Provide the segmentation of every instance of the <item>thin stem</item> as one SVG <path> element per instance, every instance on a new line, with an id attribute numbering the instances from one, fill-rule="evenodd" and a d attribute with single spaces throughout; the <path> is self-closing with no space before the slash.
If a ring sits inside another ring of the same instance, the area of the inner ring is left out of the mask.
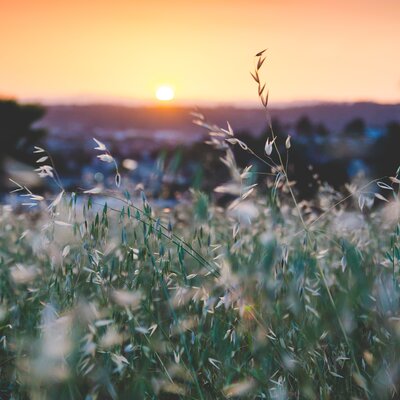
<path id="1" fill-rule="evenodd" d="M 277 138 L 274 132 L 268 110 L 266 107 L 265 109 L 267 116 L 267 118 L 272 135 L 273 143 L 276 151 L 278 155 L 279 161 L 285 177 L 285 181 L 288 189 L 293 200 L 299 216 L 305 231 L 308 231 L 308 228 L 304 220 L 299 206 L 296 198 L 289 182 L 287 171 L 285 167 L 280 153 L 278 147 L 276 143 L 276 138 Z"/>
<path id="2" fill-rule="evenodd" d="M 176 235 L 172 233 L 171 236 L 167 234 L 160 230 L 159 233 L 165 238 L 172 241 L 176 246 L 182 246 L 184 243 L 192 252 L 189 251 L 183 247 L 182 247 L 184 251 L 202 265 L 206 267 L 209 272 L 216 278 L 220 277 L 220 273 L 218 269 L 213 268 L 211 264 L 199 253 L 195 250 L 188 244 Z M 142 210 L 132 204 L 128 204 L 127 201 L 116 196 L 108 195 L 108 196 L 116 199 L 121 201 L 131 207 L 137 210 L 143 214 Z M 231 285 L 229 283 L 226 289 L 232 293 L 236 292 L 236 289 Z M 266 324 L 264 325 L 258 320 L 255 321 L 264 329 L 267 330 Z M 120 211 L 112 207 L 108 206 L 108 210 L 109 209 L 115 212 L 119 213 Z M 147 226 L 151 226 L 151 224 L 141 219 L 138 220 L 143 223 Z M 166 231 L 168 228 L 160 224 L 160 227 L 163 227 Z M 151 217 L 149 217 L 154 223 L 156 221 Z M 94 204 L 103 205 L 100 203 L 94 202 Z"/>
<path id="3" fill-rule="evenodd" d="M 162 360 L 157 351 L 154 350 L 155 354 L 159 361 L 167 376 L 171 383 L 175 383 L 174 382 L 165 365 Z M 133 314 L 133 319 L 137 326 L 141 326 L 140 325 L 135 316 Z M 144 336 L 149 345 L 151 345 L 151 343 L 147 335 L 145 333 Z"/>
<path id="4" fill-rule="evenodd" d="M 54 176 L 53 180 L 56 184 L 61 190 L 65 191 L 63 186 L 59 175 L 55 166 L 55 164 L 51 155 L 47 150 L 45 150 L 45 154 L 47 155 L 49 159 L 54 172 Z"/>
<path id="5" fill-rule="evenodd" d="M 196 372 L 194 368 L 192 363 L 192 359 L 187 342 L 186 335 L 182 332 L 180 332 L 180 336 L 181 342 L 185 350 L 188 360 L 191 371 L 192 369 L 193 378 L 195 382 L 197 391 L 200 399 L 203 400 L 204 398 Z M 164 292 L 165 297 L 167 298 L 167 302 L 174 320 L 178 325 L 178 318 L 174 309 L 172 306 L 170 299 L 169 292 L 165 283 L 164 278 L 161 283 L 162 288 Z"/>
<path id="6" fill-rule="evenodd" d="M 334 209 L 339 205 L 356 194 L 362 192 L 362 191 L 373 183 L 381 180 L 385 178 L 386 177 L 382 177 L 373 180 L 363 186 L 359 189 L 343 198 L 339 201 L 330 207 L 324 212 L 315 219 L 309 224 L 309 227 L 313 225 L 322 218 L 328 213 Z"/>
<path id="7" fill-rule="evenodd" d="M 248 174 L 261 175 L 276 176 L 276 174 L 275 173 L 261 172 L 252 171 L 248 171 L 248 172 L 245 173 Z"/>
<path id="8" fill-rule="evenodd" d="M 347 334 L 336 307 L 334 300 L 328 285 L 326 279 L 325 275 L 321 267 L 319 262 L 318 261 L 317 266 L 318 270 L 320 273 L 331 304 L 334 310 L 341 330 L 343 334 L 345 340 L 348 347 L 354 364 L 357 372 L 360 376 L 362 376 L 356 359 L 354 353 L 354 352 Z M 367 398 L 370 398 L 368 389 L 364 387 L 363 388 L 367 396 Z"/>
<path id="9" fill-rule="evenodd" d="M 255 153 L 252 149 L 248 148 L 248 151 L 260 161 L 271 168 L 271 169 L 276 168 L 278 168 L 278 165 L 274 162 L 271 160 L 273 164 L 271 164 L 261 157 Z M 273 173 L 272 175 L 274 175 Z"/>
<path id="10" fill-rule="evenodd" d="M 178 237 L 174 233 L 170 236 L 162 231 L 158 231 L 163 237 L 167 239 L 172 241 L 177 247 L 182 246 L 183 250 L 189 255 L 202 265 L 206 267 L 208 271 L 216 277 L 220 277 L 220 273 L 217 269 L 213 268 L 211 264 L 195 250 L 189 245 L 184 241 Z M 153 225 L 141 218 L 137 220 L 141 222 L 149 227 Z M 109 209 L 115 212 L 119 213 L 120 211 L 112 207 L 108 206 L 108 210 Z M 194 253 L 192 253 L 183 247 L 182 244 L 184 244 Z M 104 205 L 100 203 L 94 202 L 94 204 L 99 205 Z M 160 224 L 160 226 L 166 230 L 168 229 Z M 124 200 L 116 197 L 115 198 L 119 200 L 124 201 Z M 142 214 L 144 212 L 137 208 Z M 131 206 L 135 208 L 137 207 Z"/>
<path id="11" fill-rule="evenodd" d="M 159 221 L 159 226 L 166 231 L 173 237 L 181 243 L 188 247 L 194 254 L 203 260 L 203 262 L 207 264 L 213 270 L 213 266 L 198 252 L 188 243 L 184 240 L 179 237 L 172 232 L 164 225 L 160 222 Z M 130 202 L 115 195 L 109 194 L 107 194 L 107 196 L 113 198 L 122 202 L 127 206 L 143 214 L 143 210 L 135 206 Z M 148 215 L 147 216 L 152 222 L 156 223 L 157 221 L 156 219 Z"/>

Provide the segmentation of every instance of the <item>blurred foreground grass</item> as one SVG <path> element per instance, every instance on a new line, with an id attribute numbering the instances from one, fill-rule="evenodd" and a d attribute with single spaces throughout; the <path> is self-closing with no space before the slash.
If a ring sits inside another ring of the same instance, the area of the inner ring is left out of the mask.
<path id="1" fill-rule="evenodd" d="M 306 232 L 285 194 L 279 200 L 269 191 L 262 195 L 254 191 L 231 208 L 218 207 L 204 193 L 192 192 L 191 203 L 178 205 L 175 209 L 153 210 L 144 195 L 141 200 L 131 200 L 128 193 L 108 205 L 99 205 L 95 195 L 79 204 L 76 195 L 65 194 L 51 209 L 19 214 L 6 205 L 0 211 L 0 398 L 26 399 L 213 399 L 236 398 L 280 399 L 386 399 L 399 397 L 400 371 L 399 246 L 398 199 L 383 208 L 361 213 L 353 208 L 336 207 Z M 335 201 L 335 194 L 322 191 L 315 204 L 300 204 L 306 224 L 314 218 L 313 206 L 328 210 Z"/>

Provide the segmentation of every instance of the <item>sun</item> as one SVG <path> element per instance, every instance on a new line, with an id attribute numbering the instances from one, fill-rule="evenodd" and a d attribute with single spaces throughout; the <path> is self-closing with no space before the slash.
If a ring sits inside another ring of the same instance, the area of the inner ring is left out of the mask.
<path id="1" fill-rule="evenodd" d="M 161 101 L 170 101 L 174 99 L 175 95 L 174 91 L 172 87 L 167 85 L 161 85 L 163 86 L 159 86 L 156 91 L 156 98 Z"/>

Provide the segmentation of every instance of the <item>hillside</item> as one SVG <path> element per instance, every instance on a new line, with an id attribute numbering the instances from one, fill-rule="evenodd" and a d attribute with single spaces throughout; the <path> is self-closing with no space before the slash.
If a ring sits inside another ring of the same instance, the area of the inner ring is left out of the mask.
<path id="1" fill-rule="evenodd" d="M 100 129 L 105 136 L 129 129 L 134 129 L 149 134 L 162 130 L 177 131 L 194 134 L 200 132 L 199 128 L 193 125 L 190 113 L 193 109 L 186 107 L 133 107 L 113 105 L 59 105 L 49 106 L 47 114 L 41 124 L 52 132 L 60 134 L 86 134 L 91 135 Z M 350 119 L 361 118 L 365 121 L 367 126 L 376 127 L 382 127 L 389 121 L 400 121 L 400 104 L 383 104 L 362 102 L 364 103 L 326 103 L 315 105 L 290 107 L 281 109 L 271 108 L 271 116 L 277 118 L 284 123 L 292 124 L 305 115 L 316 123 L 324 123 L 331 132 L 338 132 Z M 257 135 L 266 127 L 265 116 L 261 108 L 250 108 L 220 107 L 216 108 L 204 108 L 200 110 L 210 121 L 223 125 L 228 120 L 236 131 L 247 130 Z"/>

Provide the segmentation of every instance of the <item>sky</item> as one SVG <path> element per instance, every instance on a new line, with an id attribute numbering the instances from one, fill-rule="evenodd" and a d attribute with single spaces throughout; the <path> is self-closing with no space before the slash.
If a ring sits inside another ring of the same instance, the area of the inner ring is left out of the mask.
<path id="1" fill-rule="evenodd" d="M 143 0 L 0 0 L 0 96 L 12 96 L 21 100 L 38 100 L 46 103 L 94 101 L 137 102 L 154 102 L 156 89 L 163 84 L 172 86 L 175 91 L 175 102 L 200 104 L 207 103 L 249 104 L 257 101 L 256 87 L 249 73 L 254 67 L 254 54 L 268 47 L 262 74 L 270 91 L 270 102 L 327 101 L 358 101 L 371 100 L 386 103 L 400 102 L 400 0 Z"/>

